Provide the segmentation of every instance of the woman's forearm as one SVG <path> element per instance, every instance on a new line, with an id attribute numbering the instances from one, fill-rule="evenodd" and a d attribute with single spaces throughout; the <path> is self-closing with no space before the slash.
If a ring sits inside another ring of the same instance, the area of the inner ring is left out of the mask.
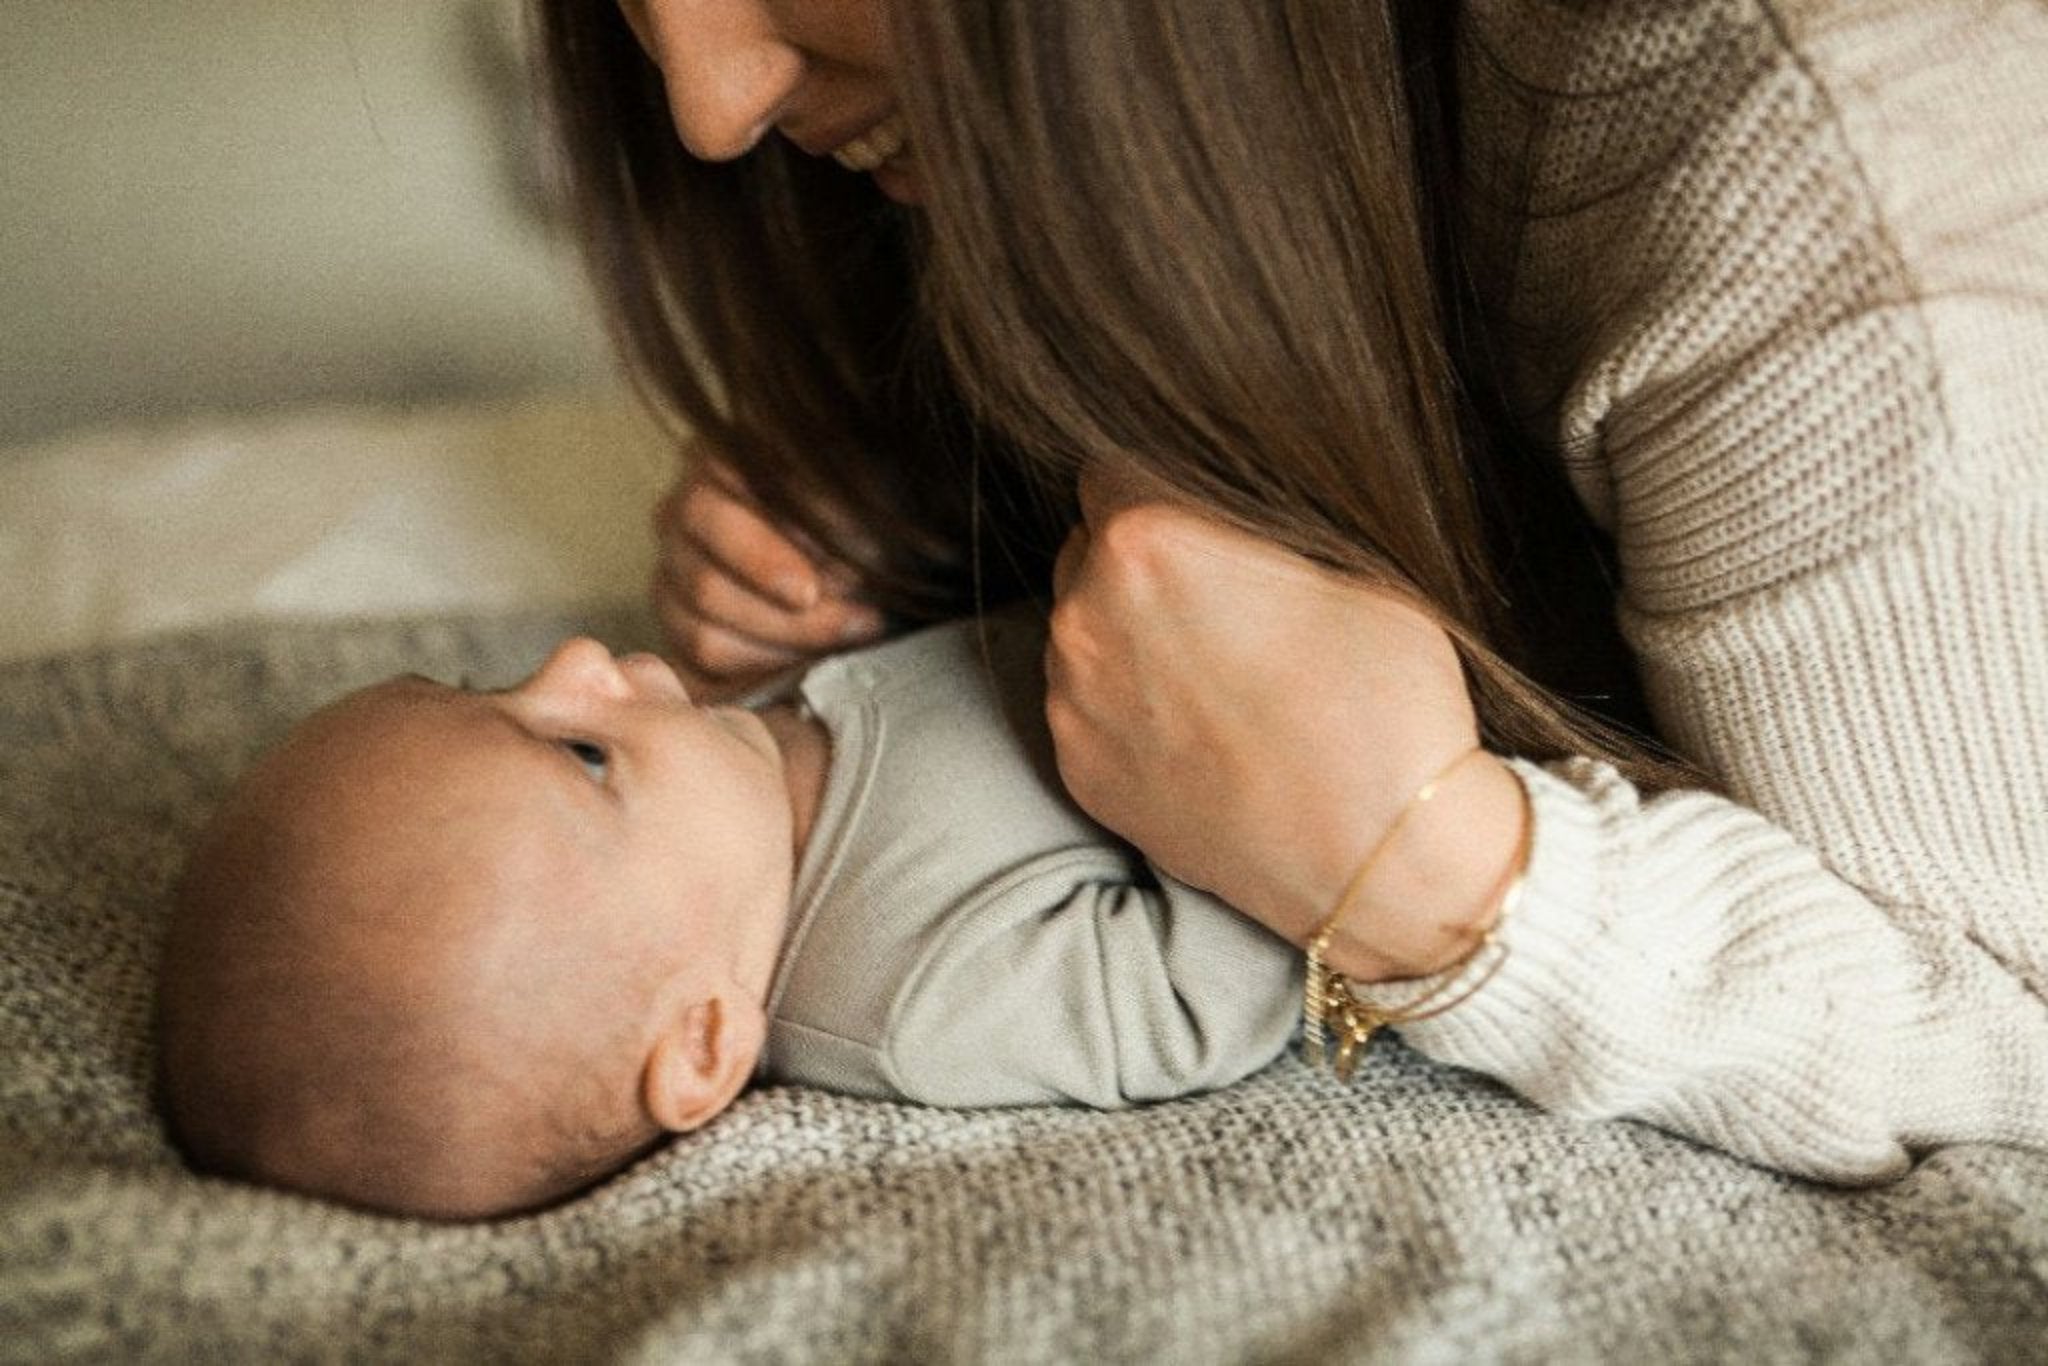
<path id="1" fill-rule="evenodd" d="M 1708 793 L 1672 793 L 1644 802 L 1611 768 L 1575 760 L 1546 769 L 1517 765 L 1532 794 L 1536 827 L 1528 896 L 1501 935 L 1508 954 L 1494 980 L 1453 1012 L 1405 1028 L 1404 1038 L 1428 1055 L 1496 1077 L 1544 1107 L 1583 1118 L 1638 1118 L 1782 1171 L 1839 1182 L 1898 1176 L 1910 1151 L 1952 1141 L 2008 1141 L 2048 1147 L 2048 1004 L 1950 915 L 1935 908 L 1883 904 L 1831 873 L 1813 851 L 1754 813 Z"/>
<path id="2" fill-rule="evenodd" d="M 1576 1114 L 1642 1118 L 1774 1167 L 1835 1180 L 1876 1179 L 1899 1171 L 1909 1151 L 1951 1141 L 2019 1142 L 2048 1149 L 2048 720 L 2038 689 L 2048 631 L 2048 506 L 2040 493 L 1955 507 L 1885 544 L 1766 595 L 1632 625 L 1662 707 L 1693 751 L 1708 757 L 1740 801 L 1681 791 L 1646 800 L 1611 771 L 1582 761 L 1518 769 L 1532 792 L 1535 821 L 1529 896 L 1503 935 L 1511 954 L 1496 980 L 1460 1009 L 1404 1031 L 1426 1053 L 1492 1074 L 1544 1105 Z"/>

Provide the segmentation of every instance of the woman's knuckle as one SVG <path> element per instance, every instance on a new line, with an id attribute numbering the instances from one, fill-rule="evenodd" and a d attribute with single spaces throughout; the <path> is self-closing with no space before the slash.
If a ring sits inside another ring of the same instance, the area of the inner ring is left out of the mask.
<path id="1" fill-rule="evenodd" d="M 1086 712 L 1069 687 L 1049 687 L 1044 707 L 1047 724 L 1058 750 L 1072 759 L 1088 749 L 1089 728 Z"/>
<path id="2" fill-rule="evenodd" d="M 1133 504 L 1120 507 L 1109 513 L 1095 529 L 1092 538 L 1095 545 L 1107 559 L 1125 564 L 1136 562 L 1153 552 L 1172 514 L 1159 504 Z"/>
<path id="3" fill-rule="evenodd" d="M 724 491 L 709 483 L 700 481 L 692 484 L 683 495 L 678 523 L 696 539 L 705 540 L 716 535 L 730 520 L 736 506 Z"/>
<path id="4" fill-rule="evenodd" d="M 1048 615 L 1047 622 L 1048 651 L 1063 656 L 1071 652 L 1076 642 L 1075 638 L 1082 629 L 1081 622 L 1082 608 L 1077 597 L 1070 595 L 1056 599 Z"/>
<path id="5" fill-rule="evenodd" d="M 1093 628 L 1085 606 L 1077 599 L 1069 599 L 1055 605 L 1048 623 L 1047 640 L 1048 677 L 1061 691 L 1070 695 L 1080 683 L 1087 664 L 1097 653 Z"/>
<path id="6" fill-rule="evenodd" d="M 689 565 L 682 574 L 681 583 L 684 594 L 700 611 L 717 599 L 726 576 L 715 564 L 700 559 Z"/>
<path id="7" fill-rule="evenodd" d="M 822 650 L 844 643 L 851 633 L 851 616 L 835 611 L 822 611 L 798 618 L 784 620 L 780 634 L 786 637 L 789 646 L 806 650 Z"/>
<path id="8" fill-rule="evenodd" d="M 759 641 L 776 644 L 792 634 L 793 626 L 789 619 L 775 608 L 730 578 L 723 578 L 706 595 L 703 605 L 707 613 L 729 629 L 753 637 Z"/>
<path id="9" fill-rule="evenodd" d="M 715 674 L 723 674 L 731 670 L 735 663 L 731 640 L 727 634 L 700 618 L 694 618 L 686 630 L 687 648 L 691 658 L 699 667 Z"/>
<path id="10" fill-rule="evenodd" d="M 1097 803 L 1097 795 L 1092 779 L 1092 771 L 1082 758 L 1078 748 L 1069 742 L 1056 745 L 1054 760 L 1062 785 L 1075 802 L 1090 810 Z"/>

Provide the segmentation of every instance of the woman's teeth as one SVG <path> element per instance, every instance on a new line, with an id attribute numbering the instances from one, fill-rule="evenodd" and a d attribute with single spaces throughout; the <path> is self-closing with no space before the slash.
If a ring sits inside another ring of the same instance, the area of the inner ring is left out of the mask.
<path id="1" fill-rule="evenodd" d="M 891 116 L 859 137 L 848 142 L 832 153 L 833 158 L 845 169 L 856 172 L 873 171 L 900 153 L 907 142 L 907 130 L 901 114 Z"/>

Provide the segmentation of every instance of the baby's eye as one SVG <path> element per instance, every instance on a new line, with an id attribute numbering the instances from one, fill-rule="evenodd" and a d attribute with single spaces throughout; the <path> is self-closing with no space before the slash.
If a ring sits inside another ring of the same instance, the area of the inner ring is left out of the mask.
<path id="1" fill-rule="evenodd" d="M 587 773 L 596 781 L 604 782 L 608 770 L 608 755 L 602 747 L 596 744 L 583 741 L 569 740 L 563 742 L 564 746 L 584 767 Z"/>

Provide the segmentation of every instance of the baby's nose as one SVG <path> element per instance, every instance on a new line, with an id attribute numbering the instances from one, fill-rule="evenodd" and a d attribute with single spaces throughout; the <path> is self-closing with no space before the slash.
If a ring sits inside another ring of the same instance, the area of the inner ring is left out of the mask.
<path id="1" fill-rule="evenodd" d="M 631 685 L 609 650 L 598 641 L 585 637 L 575 637 L 561 643 L 528 681 L 524 690 L 546 693 L 550 692 L 597 693 L 614 696 L 630 696 Z"/>

